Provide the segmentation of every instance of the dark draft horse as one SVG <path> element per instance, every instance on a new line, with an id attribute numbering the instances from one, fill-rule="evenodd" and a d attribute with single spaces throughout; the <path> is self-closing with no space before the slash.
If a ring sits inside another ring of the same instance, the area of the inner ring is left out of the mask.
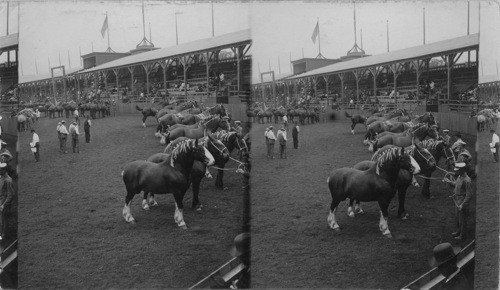
<path id="1" fill-rule="evenodd" d="M 350 119 L 352 123 L 351 126 L 351 131 L 353 135 L 355 134 L 354 129 L 357 124 L 365 124 L 367 118 L 359 114 L 352 115 L 352 117 L 346 110 L 345 112 L 345 116 Z M 366 126 L 365 127 L 366 129 Z"/>
<path id="2" fill-rule="evenodd" d="M 377 201 L 381 209 L 381 213 L 379 223 L 379 229 L 386 237 L 392 237 L 388 225 L 388 208 L 391 201 L 395 195 L 395 185 L 401 168 L 406 169 L 415 174 L 419 172 L 420 168 L 416 161 L 401 148 L 394 148 L 385 152 L 368 170 L 364 171 L 351 168 L 343 168 L 337 169 L 332 172 L 327 180 L 332 199 L 330 207 L 330 212 L 327 219 L 328 224 L 333 230 L 340 231 L 335 215 L 338 204 L 347 198 L 365 202 Z"/>
<path id="3" fill-rule="evenodd" d="M 205 136 L 209 132 L 213 133 L 220 128 L 224 130 L 230 130 L 229 120 L 220 118 L 217 114 L 206 119 L 199 127 L 193 128 L 180 127 L 170 131 L 162 136 L 160 143 L 163 144 L 167 144 L 176 139 L 180 137 L 186 137 L 194 139 L 201 138 Z"/>
<path id="4" fill-rule="evenodd" d="M 432 138 L 437 138 L 438 136 L 437 130 L 433 127 L 430 127 L 426 122 L 425 124 L 421 124 L 412 129 L 407 135 L 394 135 L 390 134 L 376 139 L 372 144 L 371 142 L 368 150 L 371 152 L 376 152 L 380 148 L 386 145 L 395 145 L 401 147 L 405 147 L 409 146 L 413 144 L 414 140 L 418 141 L 422 141 L 428 136 Z"/>
<path id="5" fill-rule="evenodd" d="M 142 108 L 137 105 L 136 106 L 136 110 L 141 111 L 142 115 L 143 115 L 142 122 L 143 122 L 142 127 L 146 128 L 145 120 L 146 122 L 147 117 L 156 117 L 157 112 L 159 112 L 156 109 L 149 107 Z"/>
<path id="6" fill-rule="evenodd" d="M 244 154 L 248 154 L 249 150 L 245 140 L 240 136 L 239 137 L 238 133 L 233 131 L 229 132 L 223 130 L 214 133 L 214 137 L 223 143 L 227 148 L 230 154 L 237 148 L 240 153 L 240 161 Z M 220 169 L 218 169 L 215 184 L 216 188 L 220 189 L 224 189 L 223 182 L 224 168 L 227 161 L 219 166 Z"/>
<path id="7" fill-rule="evenodd" d="M 450 147 L 442 140 L 429 139 L 422 141 L 422 146 L 428 150 L 432 155 L 436 161 L 436 164 L 438 164 L 441 158 L 445 157 L 446 167 L 447 168 L 455 163 L 455 157 Z M 432 174 L 434 170 L 430 170 L 426 172 L 423 172 L 424 177 L 424 184 L 422 190 L 422 194 L 425 198 L 429 199 L 431 194 L 430 191 L 430 179 Z"/>
<path id="8" fill-rule="evenodd" d="M 163 194 L 172 193 L 174 197 L 176 206 L 174 220 L 181 229 L 187 229 L 183 216 L 183 198 L 189 186 L 189 182 L 192 168 L 195 160 L 199 161 L 208 166 L 214 165 L 214 159 L 211 153 L 197 140 L 187 140 L 181 143 L 172 151 L 171 158 L 160 163 L 154 163 L 142 160 L 139 160 L 128 163 L 124 168 L 122 174 L 127 192 L 125 203 L 122 213 L 125 221 L 133 223 L 136 222 L 131 213 L 130 205 L 134 196 L 142 191 L 154 194 Z"/>
<path id="9" fill-rule="evenodd" d="M 419 143 L 413 145 L 405 148 L 405 153 L 410 155 L 418 164 L 421 169 L 421 173 L 426 175 L 430 172 L 432 173 L 436 168 L 437 161 L 430 152 Z M 408 219 L 408 214 L 405 208 L 405 200 L 408 187 L 412 184 L 414 177 L 408 170 L 400 169 L 395 187 L 398 195 L 398 217 L 402 219 Z M 393 145 L 386 145 L 373 155 L 371 161 L 362 161 L 353 166 L 353 168 L 364 171 L 369 169 L 383 154 L 386 151 L 398 147 Z M 354 200 L 351 199 L 348 208 L 348 216 L 354 217 L 354 212 L 352 208 Z M 356 201 L 355 210 L 356 213 L 363 213 L 359 201 Z"/>
<path id="10" fill-rule="evenodd" d="M 205 177 L 212 178 L 205 164 L 199 161 L 195 161 L 192 168 L 190 178 L 190 183 L 192 186 L 193 197 L 192 202 L 192 209 L 201 210 L 202 206 L 199 200 L 199 194 L 201 181 Z M 204 145 L 212 155 L 215 161 L 215 166 L 220 167 L 229 160 L 229 152 L 223 143 L 209 135 L 203 139 Z M 147 161 L 156 163 L 160 163 L 170 158 L 173 151 L 180 144 L 186 140 L 191 140 L 185 137 L 180 137 L 173 141 L 165 148 L 164 153 L 157 153 L 149 157 Z M 142 205 L 144 210 L 148 210 L 150 206 L 156 206 L 157 204 L 152 193 L 151 193 L 147 202 L 147 194 L 145 191 Z"/>

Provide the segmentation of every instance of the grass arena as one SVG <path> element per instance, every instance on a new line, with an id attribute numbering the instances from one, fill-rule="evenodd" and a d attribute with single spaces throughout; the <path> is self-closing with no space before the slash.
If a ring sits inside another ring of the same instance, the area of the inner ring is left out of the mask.
<path id="1" fill-rule="evenodd" d="M 142 194 L 136 195 L 132 202 L 131 210 L 137 222 L 133 224 L 125 223 L 122 214 L 126 192 L 121 173 L 126 163 L 136 160 L 144 160 L 155 153 L 163 152 L 164 147 L 154 135 L 156 124 L 152 117 L 146 121 L 147 127 L 143 129 L 140 112 L 92 120 L 91 143 L 85 143 L 82 124 L 80 128 L 80 154 L 72 154 L 70 138 L 68 138 L 68 154 L 60 154 L 56 126 L 61 119 L 41 118 L 34 126 L 41 140 L 40 154 L 41 162 L 36 163 L 30 149 L 31 134 L 27 131 L 19 134 L 21 172 L 20 177 L 19 211 L 23 213 L 19 218 L 19 274 L 20 288 L 43 288 L 50 284 L 52 288 L 142 288 L 189 287 L 209 274 L 231 258 L 229 251 L 235 236 L 243 231 L 243 176 L 227 170 L 224 176 L 224 190 L 217 190 L 214 186 L 216 170 L 211 170 L 214 179 L 203 179 L 200 188 L 200 200 L 204 208 L 200 211 L 191 210 L 192 189 L 188 189 L 184 201 L 184 218 L 189 229 L 185 230 L 178 228 L 173 218 L 175 208 L 173 195 L 156 195 L 159 206 L 146 211 L 141 208 Z M 230 160 L 225 168 L 234 167 Z"/>
<path id="2" fill-rule="evenodd" d="M 376 202 L 362 203 L 365 213 L 351 218 L 347 215 L 348 200 L 341 202 L 337 210 L 337 220 L 341 228 L 340 232 L 331 231 L 327 223 L 327 217 L 330 209 L 331 197 L 326 181 L 332 169 L 351 167 L 358 162 L 370 159 L 372 155 L 363 144 L 365 129 L 360 124 L 355 128 L 356 134 L 352 135 L 350 129 L 351 120 L 339 119 L 300 126 L 299 149 L 293 149 L 290 132 L 287 146 L 288 159 L 267 159 L 264 135 L 265 128 L 271 124 L 252 124 L 252 165 L 251 187 L 252 233 L 252 287 L 317 288 L 327 287 L 344 288 L 380 288 L 385 289 L 400 288 L 430 270 L 428 262 L 434 246 L 442 242 L 457 243 L 450 234 L 455 230 L 454 204 L 450 197 L 453 189 L 439 180 L 432 180 L 430 185 L 431 199 L 424 198 L 420 192 L 421 188 L 409 186 L 406 198 L 406 209 L 410 217 L 406 220 L 397 219 L 397 194 L 390 204 L 388 221 L 393 237 L 388 239 L 379 232 L 378 225 L 380 208 Z M 458 243 L 463 247 L 473 240 L 475 231 L 475 200 L 471 205 L 467 238 Z M 474 152 L 475 136 L 463 135 L 468 151 Z M 432 177 L 443 177 L 444 173 L 436 170 Z M 418 182 L 423 185 L 423 178 L 417 177 Z M 273 124 L 275 131 L 279 128 L 279 124 Z M 438 164 L 443 167 L 444 159 Z M 275 155 L 279 151 L 276 144 Z"/>

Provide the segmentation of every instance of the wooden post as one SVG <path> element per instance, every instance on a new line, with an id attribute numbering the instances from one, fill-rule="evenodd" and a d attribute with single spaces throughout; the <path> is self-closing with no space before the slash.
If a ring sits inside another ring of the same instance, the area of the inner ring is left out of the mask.
<path id="1" fill-rule="evenodd" d="M 343 72 L 341 73 L 338 74 L 338 75 L 341 81 L 341 97 L 343 103 L 344 101 L 344 79 L 345 73 Z"/>
<path id="2" fill-rule="evenodd" d="M 381 68 L 379 67 L 368 68 L 369 72 L 373 75 L 373 92 L 375 98 L 377 95 L 377 77 L 381 70 Z"/>
<path id="3" fill-rule="evenodd" d="M 328 99 L 329 101 L 328 94 L 329 88 L 328 83 L 329 75 L 325 75 L 327 76 L 323 76 L 323 77 L 325 81 L 325 91 L 327 103 L 328 105 Z"/>
<path id="4" fill-rule="evenodd" d="M 389 66 L 392 72 L 393 72 L 394 86 L 394 95 L 395 105 L 397 109 L 397 78 L 400 72 L 400 69 L 402 65 L 401 63 L 394 63 L 396 64 L 392 64 Z"/>
<path id="5" fill-rule="evenodd" d="M 128 69 L 130 73 L 131 77 L 131 89 L 129 98 L 131 98 L 132 95 L 134 91 L 134 74 L 135 66 L 129 66 Z"/>
<path id="6" fill-rule="evenodd" d="M 115 75 L 116 85 L 117 93 L 118 95 L 119 81 L 119 69 L 113 69 L 113 71 Z"/>
<path id="7" fill-rule="evenodd" d="M 180 57 L 179 60 L 183 67 L 184 85 L 184 89 L 185 97 L 187 100 L 187 71 L 190 66 L 192 58 L 191 56 L 182 56 L 184 57 Z"/>

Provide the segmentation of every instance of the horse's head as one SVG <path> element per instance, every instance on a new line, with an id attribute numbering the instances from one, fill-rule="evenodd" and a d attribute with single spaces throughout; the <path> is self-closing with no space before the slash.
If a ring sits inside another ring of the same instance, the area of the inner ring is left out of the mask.
<path id="1" fill-rule="evenodd" d="M 405 152 L 403 147 L 400 148 L 396 150 L 399 151 L 398 159 L 400 168 L 403 169 L 407 170 L 411 173 L 413 174 L 417 174 L 419 173 L 421 169 L 419 165 L 415 159 L 409 154 Z"/>
<path id="2" fill-rule="evenodd" d="M 419 165 L 427 171 L 431 171 L 431 172 L 435 170 L 437 163 L 435 159 L 431 153 L 419 142 L 418 141 L 414 143 L 415 148 L 412 155 Z"/>
<path id="3" fill-rule="evenodd" d="M 204 145 L 204 144 L 200 142 L 199 142 L 197 138 L 194 142 L 194 146 L 192 148 L 192 155 L 195 161 L 196 160 L 201 162 L 206 166 L 210 166 L 214 164 L 215 162 L 213 155 L 210 152 Z"/>
<path id="4" fill-rule="evenodd" d="M 225 145 L 221 141 L 216 138 L 214 138 L 211 134 L 207 136 L 206 142 L 206 146 L 215 159 L 218 163 L 221 162 L 226 163 L 229 159 L 229 151 Z"/>

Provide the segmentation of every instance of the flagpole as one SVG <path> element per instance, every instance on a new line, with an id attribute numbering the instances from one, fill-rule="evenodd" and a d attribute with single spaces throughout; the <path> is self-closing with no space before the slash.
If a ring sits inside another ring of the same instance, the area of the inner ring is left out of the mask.
<path id="1" fill-rule="evenodd" d="M 423 8 L 423 44 L 426 44 L 425 25 L 425 8 Z"/>
<path id="2" fill-rule="evenodd" d="M 81 51 L 81 47 L 79 47 L 80 59 L 81 66 L 83 67 L 83 63 Z"/>
<path id="3" fill-rule="evenodd" d="M 290 51 L 290 72 L 293 73 L 292 60 L 292 56 Z"/>
<path id="4" fill-rule="evenodd" d="M 60 51 L 59 53 L 59 66 L 63 65 L 61 63 Z"/>
<path id="5" fill-rule="evenodd" d="M 387 30 L 387 52 L 389 52 L 389 31 L 388 24 L 388 20 L 386 20 Z"/>
<path id="6" fill-rule="evenodd" d="M 107 30 L 108 46 L 108 51 L 111 52 L 110 43 L 110 38 L 109 33 L 110 35 L 109 21 L 108 16 L 106 11 L 107 26 Z"/>
<path id="7" fill-rule="evenodd" d="M 7 18 L 6 16 L 7 20 L 7 24 L 6 27 L 7 29 L 6 34 L 8 37 L 9 33 L 9 2 L 7 2 L 7 14 L 6 12 Z"/>
<path id="8" fill-rule="evenodd" d="M 317 18 L 318 34 L 318 47 L 319 53 L 317 57 L 318 58 L 324 58 L 321 53 L 320 35 L 319 24 L 319 17 Z"/>
<path id="9" fill-rule="evenodd" d="M 214 12 L 213 5 L 213 1 L 211 1 L 211 5 L 212 19 L 212 37 L 214 37 Z"/>

